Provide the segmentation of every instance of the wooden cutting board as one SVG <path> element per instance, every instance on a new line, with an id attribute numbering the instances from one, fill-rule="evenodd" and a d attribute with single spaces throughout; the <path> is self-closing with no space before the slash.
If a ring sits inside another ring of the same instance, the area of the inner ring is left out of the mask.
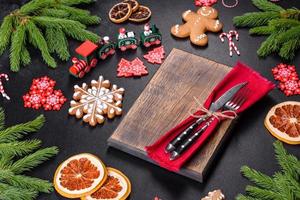
<path id="1" fill-rule="evenodd" d="M 184 119 L 188 117 L 190 108 L 195 106 L 194 95 L 203 103 L 213 89 L 231 69 L 227 66 L 174 48 L 161 66 L 117 128 L 108 141 L 109 146 L 111 146 L 145 160 L 152 162 L 147 156 L 144 147 L 153 143 L 161 136 Z M 178 173 L 201 182 L 203 181 L 203 176 L 207 170 L 228 130 L 232 122 L 229 120 L 223 122 L 213 136 L 209 140 Z"/>

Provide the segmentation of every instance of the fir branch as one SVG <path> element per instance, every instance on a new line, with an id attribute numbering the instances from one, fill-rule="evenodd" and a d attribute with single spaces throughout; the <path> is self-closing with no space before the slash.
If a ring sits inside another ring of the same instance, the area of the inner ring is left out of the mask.
<path id="1" fill-rule="evenodd" d="M 27 26 L 27 30 L 30 36 L 31 42 L 32 44 L 38 48 L 41 52 L 42 56 L 44 60 L 50 67 L 54 68 L 57 66 L 55 61 L 48 51 L 48 48 L 47 43 L 38 27 L 31 21 L 28 21 Z"/>
<path id="2" fill-rule="evenodd" d="M 283 8 L 273 3 L 268 1 L 269 0 L 252 0 L 252 3 L 259 9 L 265 11 L 270 11 L 279 12 L 285 9 L 283 9 Z"/>
<path id="3" fill-rule="evenodd" d="M 260 200 L 258 198 L 248 197 L 250 196 L 245 196 L 241 194 L 239 194 L 236 198 L 236 200 Z"/>
<path id="4" fill-rule="evenodd" d="M 42 163 L 52 157 L 58 153 L 58 148 L 56 147 L 48 147 L 50 148 L 45 148 L 37 151 L 33 153 L 18 160 L 9 166 L 10 169 L 13 173 L 18 174 L 22 173 L 23 172 L 28 171 Z"/>
<path id="5" fill-rule="evenodd" d="M 7 169 L 9 165 L 10 166 L 11 165 L 14 158 L 14 157 L 13 155 L 5 154 L 3 155 L 1 155 L 0 158 L 0 169 Z"/>
<path id="6" fill-rule="evenodd" d="M 26 189 L 22 189 L 12 186 L 11 186 L 7 184 L 0 183 L 0 199 L 3 200 L 32 200 L 36 198 L 38 194 L 36 191 Z"/>
<path id="7" fill-rule="evenodd" d="M 33 0 L 29 2 L 28 3 L 23 5 L 19 10 L 18 13 L 22 14 L 23 15 L 29 15 L 36 12 L 45 7 L 49 7 L 53 5 L 55 1 L 53 0 Z"/>
<path id="8" fill-rule="evenodd" d="M 292 177 L 288 175 L 280 173 L 275 173 L 274 178 L 275 181 L 278 188 L 279 188 L 279 192 L 283 195 L 285 199 L 295 199 L 295 198 L 292 197 L 296 197 L 296 199 L 298 199 L 300 198 L 300 183 Z M 293 192 L 294 191 L 296 192 Z"/>
<path id="9" fill-rule="evenodd" d="M 277 140 L 274 144 L 276 158 L 278 161 L 284 173 L 287 174 L 291 175 L 293 178 L 299 181 L 300 175 L 300 162 L 296 157 L 292 155 L 288 155 L 287 151 L 284 148 L 282 143 L 278 141 Z"/>
<path id="10" fill-rule="evenodd" d="M 13 17 L 10 15 L 9 15 L 4 18 L 0 28 L 0 54 L 1 56 L 7 47 L 8 47 L 11 36 L 13 29 Z"/>
<path id="11" fill-rule="evenodd" d="M 5 115 L 4 110 L 1 106 L 0 108 L 0 130 L 3 130 L 4 129 L 5 121 Z"/>
<path id="12" fill-rule="evenodd" d="M 94 34 L 94 33 L 78 27 L 74 27 L 74 28 L 75 29 L 71 30 L 66 27 L 63 27 L 63 30 L 68 36 L 73 38 L 74 39 L 81 41 L 89 40 L 96 43 L 96 42 L 100 40 L 100 37 L 96 34 Z"/>
<path id="13" fill-rule="evenodd" d="M 276 41 L 277 36 L 278 38 L 278 33 L 280 32 L 273 32 L 261 45 L 257 52 L 257 54 L 261 57 L 265 57 L 274 52 L 279 51 L 280 47 L 278 43 Z"/>
<path id="14" fill-rule="evenodd" d="M 80 4 L 88 4 L 96 1 L 94 0 L 60 0 L 60 3 L 68 6 L 72 6 Z"/>
<path id="15" fill-rule="evenodd" d="M 291 19 L 300 20 L 300 10 L 296 9 L 288 9 L 284 10 L 280 12 L 280 16 L 283 18 L 287 18 Z"/>
<path id="16" fill-rule="evenodd" d="M 276 19 L 280 17 L 279 13 L 278 12 L 274 12 L 270 11 L 268 12 L 257 12 L 247 13 L 241 16 L 234 17 L 233 20 L 234 25 L 238 27 L 250 27 L 263 26 L 268 24 L 269 20 Z"/>
<path id="17" fill-rule="evenodd" d="M 49 50 L 51 53 L 56 52 L 60 58 L 62 60 L 63 60 L 67 61 L 70 57 L 70 55 L 68 49 L 68 43 L 64 33 L 61 28 L 47 28 L 46 31 L 46 38 L 49 49 Z"/>
<path id="18" fill-rule="evenodd" d="M 69 15 L 77 15 L 90 16 L 90 11 L 77 8 L 64 5 L 60 5 L 58 6 L 57 7 L 57 8 L 65 11 L 69 13 Z"/>
<path id="19" fill-rule="evenodd" d="M 32 17 L 32 20 L 40 26 L 41 26 L 44 28 L 51 27 L 51 28 L 55 27 L 55 28 L 59 27 L 64 28 L 62 27 L 71 28 L 77 27 L 78 28 L 85 29 L 86 27 L 85 25 L 79 22 L 71 20 L 65 19 L 61 19 L 53 17 L 41 16 L 34 16 L 36 17 Z M 69 30 L 70 32 L 73 30 Z"/>
<path id="20" fill-rule="evenodd" d="M 21 62 L 21 53 L 22 47 L 24 43 L 25 39 L 25 29 L 26 31 L 24 24 L 22 24 L 18 26 L 12 37 L 10 53 L 10 62 L 11 70 L 15 72 L 19 71 Z"/>
<path id="21" fill-rule="evenodd" d="M 260 27 L 256 27 L 249 29 L 249 33 L 252 35 L 269 35 L 273 33 L 275 29 L 273 26 L 258 26 Z"/>
<path id="22" fill-rule="evenodd" d="M 283 44 L 282 45 L 279 52 L 279 55 L 286 60 L 290 60 L 294 58 L 295 57 L 295 53 L 300 47 L 300 42 L 299 38 L 297 39 L 298 38 L 294 39 L 288 41 Z"/>
<path id="23" fill-rule="evenodd" d="M 265 189 L 272 190 L 272 192 L 275 188 L 274 182 L 273 182 L 272 178 L 262 173 L 250 168 L 247 166 L 243 166 L 241 169 L 242 174 L 251 181 L 255 183 L 257 185 Z"/>
<path id="24" fill-rule="evenodd" d="M 23 135 L 25 135 L 31 132 L 35 132 L 40 129 L 43 125 L 45 121 L 45 119 L 43 115 L 40 115 L 35 119 L 26 123 L 22 123 L 17 125 L 15 125 L 4 130 L 1 130 L 0 133 L 0 143 L 8 142 L 12 142 L 23 137 Z"/>
<path id="25" fill-rule="evenodd" d="M 28 189 L 36 191 L 45 193 L 49 193 L 53 191 L 53 189 L 52 185 L 49 181 L 27 176 L 21 175 L 16 175 L 9 170 L 1 170 L 0 168 L 0 181 L 4 182 L 11 185 L 12 186 L 18 187 L 24 189 Z"/>
<path id="26" fill-rule="evenodd" d="M 27 154 L 38 148 L 40 146 L 41 142 L 40 140 L 26 140 L 24 141 L 17 141 L 9 143 L 0 143 L 0 154 L 1 156 L 6 154 L 11 155 L 18 156 L 22 156 Z"/>
<path id="27" fill-rule="evenodd" d="M 277 199 L 279 194 L 272 191 L 266 189 L 262 189 L 254 186 L 247 186 L 246 189 L 247 194 L 249 194 L 249 195 L 257 198 L 261 200 L 275 200 Z"/>
<path id="28" fill-rule="evenodd" d="M 278 29 L 288 29 L 292 27 L 298 26 L 300 25 L 300 21 L 292 19 L 273 19 L 275 20 L 270 20 L 269 22 L 269 26 L 272 26 Z"/>
<path id="29" fill-rule="evenodd" d="M 39 14 L 41 16 L 55 17 L 58 18 L 67 18 L 70 14 L 67 12 L 66 11 L 54 8 L 44 8 L 46 9 L 42 9 Z"/>
<path id="30" fill-rule="evenodd" d="M 23 65 L 27 65 L 31 63 L 31 59 L 30 54 L 26 47 L 25 42 L 24 43 L 22 47 L 21 54 L 21 61 Z"/>
<path id="31" fill-rule="evenodd" d="M 279 44 L 285 43 L 286 42 L 290 40 L 297 39 L 299 39 L 300 41 L 300 25 L 293 27 L 283 33 L 279 34 L 277 38 L 276 39 Z"/>

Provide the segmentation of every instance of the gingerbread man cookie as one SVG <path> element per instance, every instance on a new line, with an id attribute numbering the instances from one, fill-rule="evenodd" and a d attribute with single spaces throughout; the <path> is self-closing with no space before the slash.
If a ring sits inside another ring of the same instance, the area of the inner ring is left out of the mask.
<path id="1" fill-rule="evenodd" d="M 199 8 L 197 12 L 196 13 L 191 11 L 192 10 L 185 11 L 182 16 L 183 20 L 187 22 L 186 23 L 182 25 L 177 24 L 171 28 L 171 33 L 175 36 L 181 38 L 185 38 L 190 36 L 190 39 L 192 43 L 199 46 L 203 46 L 207 45 L 208 41 L 208 36 L 204 33 L 207 31 L 215 32 L 219 32 L 222 29 L 223 25 L 217 20 L 218 14 L 217 10 L 211 7 L 208 7 L 204 6 L 200 8 Z"/>

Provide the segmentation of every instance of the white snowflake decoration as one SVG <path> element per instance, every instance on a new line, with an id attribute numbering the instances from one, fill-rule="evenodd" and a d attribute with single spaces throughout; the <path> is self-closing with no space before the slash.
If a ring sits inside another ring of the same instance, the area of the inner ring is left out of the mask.
<path id="1" fill-rule="evenodd" d="M 74 90 L 73 99 L 70 103 L 69 114 L 74 115 L 78 118 L 82 118 L 84 122 L 88 123 L 92 126 L 98 125 L 96 123 L 102 124 L 105 119 L 105 115 L 111 119 L 118 115 L 122 115 L 122 103 L 124 88 L 117 88 L 117 85 L 111 85 L 109 80 L 104 80 L 103 76 L 99 76 L 98 81 L 94 80 L 91 81 L 91 86 L 89 86 L 84 82 L 81 87 L 77 85 L 74 86 Z"/>

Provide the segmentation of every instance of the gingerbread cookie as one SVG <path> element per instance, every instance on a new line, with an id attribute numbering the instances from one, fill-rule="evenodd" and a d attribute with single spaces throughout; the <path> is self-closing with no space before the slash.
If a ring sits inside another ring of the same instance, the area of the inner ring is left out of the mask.
<path id="1" fill-rule="evenodd" d="M 197 12 L 193 12 L 190 10 L 184 12 L 182 16 L 182 17 L 186 23 L 182 25 L 177 24 L 171 28 L 171 33 L 175 36 L 181 38 L 185 38 L 190 36 L 190 39 L 192 43 L 199 46 L 203 46 L 207 45 L 208 41 L 208 36 L 204 33 L 208 31 L 214 32 L 218 32 L 222 29 L 223 25 L 217 20 L 218 14 L 217 10 L 211 7 L 208 7 L 204 6 L 200 8 L 199 8 Z"/>
<path id="2" fill-rule="evenodd" d="M 211 192 L 209 192 L 207 196 L 201 199 L 202 200 L 225 200 L 225 197 L 221 190 L 215 190 Z"/>

